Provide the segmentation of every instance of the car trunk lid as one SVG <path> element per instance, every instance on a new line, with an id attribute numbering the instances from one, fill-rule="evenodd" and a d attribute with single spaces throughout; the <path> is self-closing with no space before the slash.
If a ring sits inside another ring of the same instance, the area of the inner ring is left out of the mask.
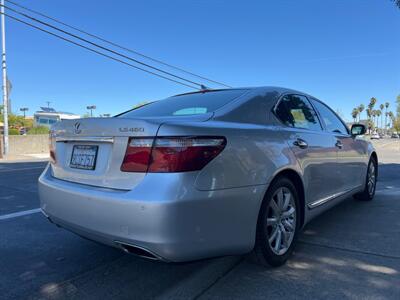
<path id="1" fill-rule="evenodd" d="M 120 168 L 125 155 L 129 138 L 142 136 L 153 137 L 157 135 L 158 128 L 162 123 L 162 121 L 149 119 L 145 120 L 136 119 L 114 118 L 87 118 L 89 119 L 69 120 L 58 123 L 52 127 L 52 132 L 56 163 L 52 163 L 52 174 L 56 178 L 77 183 L 116 189 L 129 190 L 135 187 L 144 177 L 146 173 L 134 173 L 122 172 Z"/>

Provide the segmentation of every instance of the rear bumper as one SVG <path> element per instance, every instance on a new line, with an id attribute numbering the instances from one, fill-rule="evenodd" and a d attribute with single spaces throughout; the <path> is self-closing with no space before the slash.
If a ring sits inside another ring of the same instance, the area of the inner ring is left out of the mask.
<path id="1" fill-rule="evenodd" d="M 39 179 L 39 192 L 42 211 L 53 222 L 84 237 L 118 248 L 121 242 L 145 249 L 161 260 L 176 262 L 187 261 L 222 255 L 231 255 L 249 252 L 253 248 L 259 208 L 266 186 L 258 186 L 212 191 L 199 191 L 194 188 L 195 177 L 191 179 L 189 174 L 168 174 L 169 180 L 159 180 L 163 174 L 146 175 L 144 180 L 133 191 L 124 191 L 98 188 L 59 180 L 51 176 L 51 172 L 48 167 Z M 183 189 L 177 187 L 177 182 L 185 182 Z M 187 176 L 185 179 L 178 176 Z M 171 180 L 171 175 L 176 177 Z"/>

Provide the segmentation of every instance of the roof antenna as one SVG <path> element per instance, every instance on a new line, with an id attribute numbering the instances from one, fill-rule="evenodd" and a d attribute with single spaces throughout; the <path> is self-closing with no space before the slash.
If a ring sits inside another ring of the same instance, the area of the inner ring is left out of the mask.
<path id="1" fill-rule="evenodd" d="M 209 89 L 209 88 L 202 84 L 200 86 L 202 91 L 210 90 Z"/>

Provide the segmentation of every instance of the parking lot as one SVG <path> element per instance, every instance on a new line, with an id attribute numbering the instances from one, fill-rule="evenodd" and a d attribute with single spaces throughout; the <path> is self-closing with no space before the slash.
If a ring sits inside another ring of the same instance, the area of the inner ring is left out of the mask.
<path id="1" fill-rule="evenodd" d="M 81 238 L 49 223 L 39 211 L 39 201 L 37 191 L 37 179 L 45 166 L 46 162 L 0 163 L 0 299 L 66 299 L 106 299 L 111 297 L 121 299 L 159 299 L 262 298 L 311 299 L 315 298 L 334 299 L 400 299 L 400 140 L 386 140 L 374 141 L 380 161 L 379 183 L 375 199 L 371 202 L 356 201 L 351 198 L 311 222 L 304 230 L 294 254 L 286 266 L 275 269 L 267 269 L 254 264 L 249 256 L 226 257 L 181 264 L 169 264 L 144 260 Z"/>

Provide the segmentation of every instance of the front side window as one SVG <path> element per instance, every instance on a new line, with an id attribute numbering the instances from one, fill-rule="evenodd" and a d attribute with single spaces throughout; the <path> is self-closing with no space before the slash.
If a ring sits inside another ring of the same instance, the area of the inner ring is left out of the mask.
<path id="1" fill-rule="evenodd" d="M 349 133 L 347 128 L 343 123 L 331 109 L 319 101 L 312 99 L 312 102 L 314 106 L 319 112 L 324 123 L 327 131 L 335 133 L 347 134 Z"/>
<path id="2" fill-rule="evenodd" d="M 317 131 L 321 131 L 322 129 L 320 124 L 316 113 L 310 104 L 307 98 L 303 96 L 299 95 L 285 95 L 280 101 L 275 111 L 278 118 L 286 125 L 292 127 L 313 130 Z"/>

